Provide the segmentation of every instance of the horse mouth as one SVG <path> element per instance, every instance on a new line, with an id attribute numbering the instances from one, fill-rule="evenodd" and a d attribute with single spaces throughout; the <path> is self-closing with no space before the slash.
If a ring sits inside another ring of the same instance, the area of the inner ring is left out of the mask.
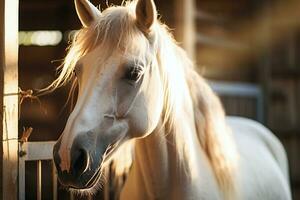
<path id="1" fill-rule="evenodd" d="M 96 171 L 92 178 L 88 181 L 87 186 L 87 188 L 91 188 L 95 186 L 97 184 L 103 173 L 104 169 L 103 165 L 107 162 L 109 162 L 110 159 L 112 155 L 116 148 L 116 143 L 109 145 L 104 154 L 103 157 L 102 161 L 99 168 Z"/>

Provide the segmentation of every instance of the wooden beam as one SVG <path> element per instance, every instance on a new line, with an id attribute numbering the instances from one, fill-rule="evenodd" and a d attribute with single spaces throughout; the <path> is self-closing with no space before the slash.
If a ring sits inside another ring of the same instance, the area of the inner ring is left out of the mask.
<path id="1" fill-rule="evenodd" d="M 27 142 L 21 145 L 20 146 L 20 150 L 25 154 L 20 158 L 25 161 L 23 162 L 28 161 L 47 160 L 51 160 L 53 155 L 52 153 L 53 151 L 53 147 L 56 142 L 54 141 L 48 141 L 46 142 Z"/>
<path id="2" fill-rule="evenodd" d="M 194 61 L 195 57 L 195 49 L 196 41 L 195 37 L 196 33 L 195 26 L 196 14 L 196 9 L 195 0 L 176 0 L 175 5 L 175 12 L 173 12 L 177 15 L 175 16 L 176 22 L 175 36 L 178 42 L 179 41 L 182 45 L 182 46 L 186 51 L 189 57 Z"/>
<path id="3" fill-rule="evenodd" d="M 1 139 L 0 145 L 2 151 L 0 156 L 1 164 L 1 199 L 10 200 L 16 200 L 18 196 L 18 143 L 18 65 L 18 0 L 0 0 L 0 17 L 1 21 L 0 26 L 0 35 L 1 43 L 0 41 L 1 50 L 0 59 L 1 65 L 0 78 L 1 82 L 0 97 L 1 115 L 0 115 L 2 123 L 0 123 L 2 131 L 0 135 Z"/>

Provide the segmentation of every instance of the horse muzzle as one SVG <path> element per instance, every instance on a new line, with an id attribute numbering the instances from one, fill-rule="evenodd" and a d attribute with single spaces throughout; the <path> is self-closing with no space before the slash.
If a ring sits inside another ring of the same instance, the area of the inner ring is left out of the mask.
<path id="1" fill-rule="evenodd" d="M 89 188 L 91 183 L 96 177 L 95 175 L 99 172 L 102 161 L 102 155 L 105 151 L 108 145 L 104 145 L 101 147 L 95 148 L 95 145 L 92 145 L 87 138 L 86 134 L 82 134 L 76 138 L 73 143 L 70 152 L 70 165 L 68 170 L 61 170 L 61 158 L 58 152 L 61 147 L 61 141 L 58 141 L 55 145 L 53 151 L 54 162 L 57 170 L 58 178 L 61 184 L 65 186 L 70 187 L 77 189 Z"/>
<path id="2" fill-rule="evenodd" d="M 67 187 L 75 189 L 88 189 L 93 187 L 98 182 L 101 177 L 103 165 L 111 158 L 115 150 L 125 141 L 125 137 L 128 130 L 128 125 L 123 123 L 119 124 L 117 123 L 113 123 L 115 124 L 108 128 L 104 126 L 99 127 L 85 133 L 80 133 L 74 140 L 70 150 L 70 165 L 68 170 L 62 170 L 60 165 L 62 159 L 59 154 L 59 149 L 63 147 L 61 147 L 61 140 L 63 137 L 58 140 L 54 146 L 53 151 L 54 162 L 57 170 L 58 178 L 61 184 Z"/>

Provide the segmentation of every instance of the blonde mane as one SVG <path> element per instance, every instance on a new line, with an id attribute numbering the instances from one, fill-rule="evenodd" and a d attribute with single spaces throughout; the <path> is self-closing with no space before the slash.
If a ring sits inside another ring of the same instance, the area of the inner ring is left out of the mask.
<path id="1" fill-rule="evenodd" d="M 181 133 L 179 127 L 181 123 L 176 117 L 180 114 L 177 110 L 185 103 L 184 98 L 187 98 L 184 94 L 184 90 L 188 90 L 193 104 L 194 119 L 194 123 L 199 141 L 210 162 L 220 188 L 223 191 L 225 199 L 234 199 L 236 195 L 234 173 L 236 169 L 238 160 L 236 147 L 232 137 L 231 130 L 227 126 L 225 120 L 225 114 L 219 99 L 214 93 L 205 81 L 196 71 L 193 64 L 185 53 L 176 43 L 168 31 L 165 26 L 160 25 L 158 30 L 161 44 L 158 57 L 161 59 L 161 66 L 166 77 L 164 77 L 166 83 L 165 90 L 166 94 L 165 111 L 165 124 L 171 132 L 175 133 L 177 147 L 179 151 L 179 160 L 185 156 L 186 146 L 186 139 L 185 135 Z"/>
<path id="2" fill-rule="evenodd" d="M 226 199 L 230 199 L 234 196 L 235 188 L 234 171 L 237 163 L 236 148 L 233 142 L 230 130 L 226 126 L 224 112 L 219 100 L 207 85 L 207 84 L 195 71 L 192 63 L 174 40 L 166 27 L 159 22 L 154 24 L 154 38 L 153 44 L 157 50 L 156 54 L 164 86 L 165 95 L 163 119 L 166 131 L 175 134 L 177 148 L 180 160 L 184 160 L 185 156 L 189 153 L 187 149 L 188 142 L 182 132 L 178 131 L 180 124 L 178 117 L 179 110 L 186 102 L 185 97 L 189 97 L 193 107 L 193 116 L 194 124 L 200 144 L 207 156 L 209 160 L 217 181 Z M 106 46 L 108 50 L 112 51 L 119 48 L 126 52 L 126 42 L 137 37 L 142 38 L 146 37 L 138 29 L 134 23 L 135 15 L 135 6 L 136 2 L 126 2 L 123 7 L 111 7 L 105 10 L 100 18 L 87 28 L 83 28 L 77 32 L 68 50 L 68 53 L 61 67 L 58 78 L 48 87 L 43 91 L 52 91 L 64 85 L 73 79 L 73 71 L 78 60 L 96 47 L 100 45 Z"/>

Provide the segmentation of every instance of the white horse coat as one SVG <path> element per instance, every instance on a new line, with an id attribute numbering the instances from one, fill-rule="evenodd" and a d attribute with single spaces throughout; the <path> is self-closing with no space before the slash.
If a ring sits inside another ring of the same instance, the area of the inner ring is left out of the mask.
<path id="1" fill-rule="evenodd" d="M 236 142 L 239 155 L 239 165 L 236 172 L 237 190 L 237 194 L 236 199 L 245 200 L 287 200 L 291 199 L 291 194 L 289 186 L 288 165 L 286 155 L 282 145 L 276 137 L 270 131 L 260 124 L 252 120 L 239 117 L 227 117 L 227 122 L 234 134 L 234 138 Z M 198 199 L 205 200 L 216 200 L 223 199 L 213 174 L 206 157 L 202 151 L 198 151 L 199 159 L 199 172 L 197 177 L 193 177 L 193 182 L 188 184 L 187 183 L 172 179 L 172 177 L 179 177 L 175 173 L 179 173 L 171 166 L 160 166 L 159 159 L 167 159 L 169 155 L 165 155 L 163 149 L 168 147 L 157 145 L 160 141 L 156 141 L 155 137 L 151 137 L 137 142 L 137 146 L 136 157 L 121 196 L 121 200 L 125 200 L 130 199 L 134 200 L 147 199 L 169 199 L 176 200 L 187 199 L 194 200 Z M 165 168 L 165 172 L 160 170 Z"/>
<path id="2" fill-rule="evenodd" d="M 286 155 L 280 142 L 265 128 L 258 123 L 247 119 L 230 117 L 226 119 L 224 112 L 219 100 L 204 80 L 199 76 L 185 53 L 175 42 L 165 26 L 158 21 L 154 0 L 138 0 L 119 7 L 110 7 L 102 13 L 87 0 L 75 0 L 77 13 L 84 27 L 76 35 L 67 55 L 59 76 L 48 89 L 54 89 L 64 84 L 76 76 L 79 86 L 77 103 L 68 120 L 64 132 L 54 147 L 54 158 L 60 182 L 73 191 L 92 193 L 99 188 L 103 169 L 111 158 L 115 159 L 118 167 L 123 164 L 120 160 L 126 156 L 132 156 L 128 151 L 122 151 L 122 146 L 130 145 L 134 148 L 133 163 L 120 197 L 123 200 L 202 200 L 236 199 L 241 200 L 287 200 L 291 199 Z"/>

